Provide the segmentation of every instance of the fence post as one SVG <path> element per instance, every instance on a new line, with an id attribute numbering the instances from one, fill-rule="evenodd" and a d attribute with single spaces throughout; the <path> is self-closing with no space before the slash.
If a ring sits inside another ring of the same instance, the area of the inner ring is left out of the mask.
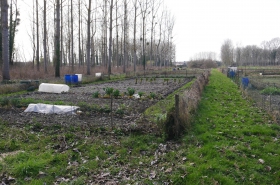
<path id="1" fill-rule="evenodd" d="M 113 121 L 113 97 L 111 93 L 110 97 L 111 101 L 110 102 L 110 113 L 111 119 L 110 122 L 111 120 L 111 124 L 112 130 L 114 128 Z"/>
<path id="2" fill-rule="evenodd" d="M 179 137 L 179 96 L 177 93 L 175 96 L 175 119 L 174 117 L 175 123 L 175 136 L 178 137 Z"/>

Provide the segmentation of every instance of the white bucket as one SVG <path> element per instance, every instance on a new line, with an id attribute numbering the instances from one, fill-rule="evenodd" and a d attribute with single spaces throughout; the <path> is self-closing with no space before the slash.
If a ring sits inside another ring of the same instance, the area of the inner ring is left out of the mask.
<path id="1" fill-rule="evenodd" d="M 82 74 L 74 74 L 78 76 L 78 82 L 81 82 L 82 80 Z"/>
<path id="2" fill-rule="evenodd" d="M 39 92 L 44 92 L 55 93 L 68 92 L 70 88 L 69 87 L 68 85 L 62 84 L 55 84 L 45 83 L 41 83 L 39 87 L 39 91 L 38 89 Z"/>

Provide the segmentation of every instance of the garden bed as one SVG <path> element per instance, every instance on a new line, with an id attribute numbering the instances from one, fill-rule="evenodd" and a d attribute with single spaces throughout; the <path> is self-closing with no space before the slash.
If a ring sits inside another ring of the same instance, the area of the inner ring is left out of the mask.
<path id="1" fill-rule="evenodd" d="M 192 79 L 180 78 L 170 78 L 169 80 L 161 78 L 143 78 L 142 81 L 139 77 L 136 84 L 136 79 L 132 79 L 105 83 L 84 85 L 79 87 L 71 87 L 69 92 L 58 94 L 37 92 L 37 91 L 25 93 L 25 94 L 10 96 L 8 100 L 18 99 L 21 105 L 11 106 L 2 106 L 0 109 L 0 118 L 7 121 L 12 125 L 32 124 L 49 125 L 62 125 L 66 126 L 71 125 L 93 126 L 104 127 L 113 125 L 121 128 L 125 130 L 137 127 L 138 130 L 143 124 L 136 124 L 144 110 L 159 100 L 164 98 L 169 94 L 183 85 L 189 82 Z M 80 110 L 79 114 L 75 115 L 44 114 L 32 113 L 23 113 L 28 103 L 39 103 L 58 104 L 74 106 L 79 106 Z M 112 109 L 112 118 L 111 115 L 111 99 L 106 97 L 104 89 L 110 87 L 119 90 L 120 96 L 113 98 Z M 128 95 L 128 88 L 134 89 L 136 93 L 142 92 L 144 94 L 139 100 Z M 98 98 L 94 98 L 92 94 L 98 92 L 99 96 Z"/>

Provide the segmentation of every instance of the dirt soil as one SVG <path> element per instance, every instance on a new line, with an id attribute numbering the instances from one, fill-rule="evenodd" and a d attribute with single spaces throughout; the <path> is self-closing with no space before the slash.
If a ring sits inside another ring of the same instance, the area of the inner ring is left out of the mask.
<path id="1" fill-rule="evenodd" d="M 138 83 L 136 84 L 134 79 L 97 84 L 83 85 L 79 87 L 71 87 L 69 92 L 60 94 L 46 93 L 36 91 L 27 93 L 19 96 L 19 98 L 32 98 L 37 100 L 52 101 L 50 102 L 61 101 L 65 102 L 69 105 L 77 105 L 82 102 L 92 105 L 97 105 L 101 107 L 110 107 L 111 99 L 109 98 L 93 98 L 93 93 L 97 91 L 102 95 L 106 94 L 102 88 L 111 87 L 119 90 L 121 94 L 127 91 L 128 87 L 135 89 L 135 94 L 141 91 L 145 93 L 141 99 L 132 98 L 125 95 L 113 100 L 113 109 L 112 120 L 110 113 L 107 113 L 89 110 L 83 110 L 81 114 L 73 115 L 50 114 L 28 113 L 24 112 L 25 108 L 0 108 L 0 118 L 7 121 L 12 125 L 19 126 L 23 124 L 38 124 L 47 126 L 50 125 L 57 125 L 66 126 L 73 125 L 80 126 L 78 125 L 104 127 L 111 126 L 112 123 L 123 130 L 139 129 L 143 130 L 151 128 L 148 122 L 141 116 L 145 109 L 156 103 L 159 100 L 164 98 L 178 88 L 190 81 L 190 79 L 180 79 L 180 84 L 178 79 L 175 81 L 170 79 L 168 84 L 162 79 L 156 79 L 156 81 L 150 82 L 143 78 L 142 84 L 138 78 Z M 147 96 L 152 92 L 156 94 L 156 98 L 152 99 Z M 123 114 L 121 115 L 116 113 L 118 109 L 123 109 Z"/>

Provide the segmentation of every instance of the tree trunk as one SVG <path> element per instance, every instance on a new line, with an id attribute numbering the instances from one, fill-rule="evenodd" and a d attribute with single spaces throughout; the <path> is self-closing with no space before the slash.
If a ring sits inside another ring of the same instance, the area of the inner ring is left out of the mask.
<path id="1" fill-rule="evenodd" d="M 116 1 L 116 64 L 118 69 L 119 65 L 119 40 L 118 25 L 118 15 L 117 8 L 118 10 L 117 2 L 119 1 Z"/>
<path id="2" fill-rule="evenodd" d="M 73 0 L 71 0 L 71 68 L 73 73 L 74 71 L 74 34 L 73 31 L 74 33 L 73 23 L 74 25 L 73 20 Z"/>
<path id="3" fill-rule="evenodd" d="M 123 73 L 127 72 L 126 71 L 127 55 L 127 51 L 128 53 L 127 48 L 127 0 L 125 0 L 124 3 L 124 8 L 125 6 L 124 12 L 125 10 L 124 15 L 124 54 L 123 69 Z"/>
<path id="4" fill-rule="evenodd" d="M 46 34 L 47 30 L 46 25 L 46 0 L 44 0 L 44 34 L 43 32 L 44 36 L 43 42 L 44 52 L 44 72 L 47 73 L 47 54 L 46 39 L 47 39 L 46 36 L 47 32 Z"/>
<path id="5" fill-rule="evenodd" d="M 90 75 L 90 66 L 91 68 L 90 61 L 90 45 L 91 47 L 90 39 L 91 41 L 90 37 L 91 39 L 90 33 L 90 29 L 91 13 L 91 0 L 89 0 L 88 16 L 87 25 L 87 75 Z"/>
<path id="6" fill-rule="evenodd" d="M 62 0 L 60 8 L 61 10 L 61 22 L 60 35 L 61 39 L 60 37 L 60 52 L 61 50 L 60 55 L 60 64 L 63 65 L 61 64 L 65 65 L 64 54 L 63 39 L 63 4 L 62 4 L 63 2 Z"/>
<path id="7" fill-rule="evenodd" d="M 81 65 L 81 1 L 79 0 L 78 9 L 78 15 L 79 19 L 78 24 L 79 25 L 78 28 L 78 44 L 79 52 L 78 56 L 79 54 L 78 60 L 79 58 L 79 68 Z"/>
<path id="8" fill-rule="evenodd" d="M 2 52 L 3 67 L 2 71 L 3 75 L 3 80 L 10 80 L 9 67 L 9 39 L 8 32 L 9 34 L 8 21 L 8 5 L 7 0 L 2 0 L 1 3 L 1 16 L 2 26 L 2 48 L 3 54 Z"/>
<path id="9" fill-rule="evenodd" d="M 108 76 L 110 80 L 111 69 L 112 57 L 112 24 L 113 20 L 112 15 L 113 17 L 112 11 L 113 13 L 113 0 L 111 0 L 110 9 L 110 14 L 109 29 L 109 54 L 108 69 Z"/>
<path id="10" fill-rule="evenodd" d="M 135 0 L 134 7 L 135 11 L 134 9 L 134 29 L 133 44 L 133 53 L 134 51 L 133 56 L 133 64 L 134 74 L 136 71 L 136 63 L 137 59 L 136 50 L 136 31 L 137 15 L 137 1 Z"/>
<path id="11" fill-rule="evenodd" d="M 54 58 L 55 64 L 55 77 L 60 77 L 60 0 L 56 0 L 56 25 L 55 42 L 55 54 Z"/>
<path id="12" fill-rule="evenodd" d="M 38 72 L 40 68 L 39 65 L 39 61 L 40 63 L 39 58 L 39 48 L 40 50 L 39 45 L 39 19 L 38 14 L 39 14 L 38 10 L 39 12 L 38 8 L 39 4 L 38 6 L 38 0 L 36 0 L 36 30 L 37 28 L 36 33 L 37 31 L 36 35 L 37 33 L 36 40 L 37 44 L 36 45 L 37 49 L 36 47 L 36 56 L 37 68 Z"/>

